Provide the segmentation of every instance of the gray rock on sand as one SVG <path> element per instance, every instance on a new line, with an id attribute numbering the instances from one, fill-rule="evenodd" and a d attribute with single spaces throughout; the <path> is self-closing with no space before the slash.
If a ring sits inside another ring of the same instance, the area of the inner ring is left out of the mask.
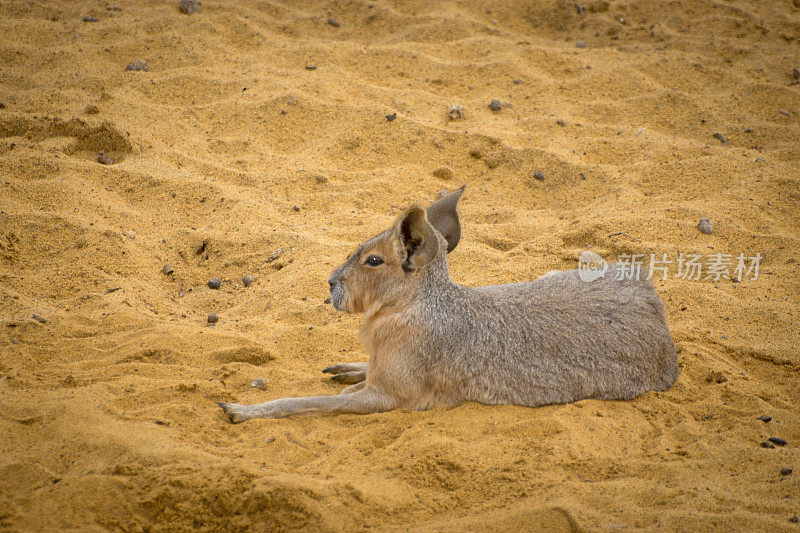
<path id="1" fill-rule="evenodd" d="M 503 106 L 501 102 L 500 101 L 495 99 L 496 100 L 492 100 L 488 106 L 491 110 L 496 112 L 501 110 Z"/>
<path id="2" fill-rule="evenodd" d="M 701 218 L 699 222 L 697 227 L 700 232 L 704 234 L 713 234 L 713 226 L 708 218 Z"/>
<path id="3" fill-rule="evenodd" d="M 207 284 L 210 289 L 214 289 L 215 290 L 220 288 L 222 281 L 218 278 L 212 278 Z"/>
<path id="4" fill-rule="evenodd" d="M 453 105 L 448 109 L 447 115 L 450 120 L 456 120 L 464 118 L 464 113 L 462 107 L 458 105 Z"/>
<path id="5" fill-rule="evenodd" d="M 207 318 L 207 322 L 210 324 L 216 324 L 219 320 L 219 315 L 215 313 L 210 313 Z"/>
<path id="6" fill-rule="evenodd" d="M 187 14 L 194 14 L 200 11 L 201 2 L 197 0 L 180 0 L 179 9 L 182 13 Z"/>
<path id="7" fill-rule="evenodd" d="M 149 71 L 150 69 L 149 65 L 147 61 L 142 59 L 137 59 L 131 63 L 126 66 L 125 71 Z"/>
<path id="8" fill-rule="evenodd" d="M 266 390 L 266 382 L 265 378 L 261 377 L 262 378 L 257 378 L 253 380 L 250 384 L 250 387 L 255 388 L 262 390 Z"/>

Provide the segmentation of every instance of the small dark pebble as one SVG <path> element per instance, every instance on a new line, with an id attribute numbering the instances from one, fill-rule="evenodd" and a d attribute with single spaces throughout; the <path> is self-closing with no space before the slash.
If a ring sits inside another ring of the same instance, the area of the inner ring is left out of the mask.
<path id="1" fill-rule="evenodd" d="M 542 171 L 538 171 L 538 170 L 533 173 L 533 177 L 538 180 L 544 180 L 545 178 L 544 174 Z"/>
<path id="2" fill-rule="evenodd" d="M 315 65 L 306 65 L 305 68 L 307 70 L 316 70 L 317 68 L 317 66 Z"/>
<path id="3" fill-rule="evenodd" d="M 340 23 L 336 20 L 332 18 L 328 18 L 327 21 L 328 24 L 334 27 L 338 28 L 340 27 Z"/>
<path id="4" fill-rule="evenodd" d="M 723 145 L 728 145 L 728 142 L 724 136 L 720 133 L 717 132 L 713 134 L 713 137 L 720 141 Z"/>
<path id="5" fill-rule="evenodd" d="M 292 207 L 292 210 L 296 212 L 299 212 L 300 211 L 300 207 L 295 205 L 295 206 Z"/>
<path id="6" fill-rule="evenodd" d="M 503 107 L 501 102 L 500 101 L 495 99 L 496 100 L 492 100 L 488 106 L 492 111 L 500 111 Z"/>
<path id="7" fill-rule="evenodd" d="M 770 422 L 772 419 L 772 417 L 771 416 L 763 415 L 765 416 L 760 416 L 756 419 L 766 423 Z"/>
<path id="8" fill-rule="evenodd" d="M 713 233 L 713 226 L 708 218 L 701 218 L 697 226 L 699 231 L 704 234 L 709 234 Z"/>
<path id="9" fill-rule="evenodd" d="M 105 291 L 104 290 L 104 294 L 110 294 L 114 292 L 118 291 L 122 289 L 121 287 L 117 287 L 113 288 L 110 288 Z"/>
<path id="10" fill-rule="evenodd" d="M 788 476 L 788 475 L 792 474 L 793 470 L 791 468 L 787 467 L 782 467 L 780 470 L 780 474 L 784 476 Z"/>
<path id="11" fill-rule="evenodd" d="M 33 319 L 42 324 L 47 323 L 47 319 L 40 315 L 36 313 L 33 313 L 32 316 Z"/>
<path id="12" fill-rule="evenodd" d="M 557 119 L 556 123 L 561 126 L 564 127 L 567 125 L 563 119 Z"/>
<path id="13" fill-rule="evenodd" d="M 85 23 L 89 23 L 98 22 L 100 21 L 96 18 L 89 16 L 85 17 L 83 17 L 82 20 Z"/>
<path id="14" fill-rule="evenodd" d="M 218 322 L 219 321 L 219 317 L 216 313 L 212 313 L 208 315 L 207 320 L 209 324 L 214 324 Z"/>
<path id="15" fill-rule="evenodd" d="M 582 180 L 586 180 L 586 177 L 584 173 L 580 173 L 580 176 Z"/>
<path id="16" fill-rule="evenodd" d="M 782 446 L 786 445 L 788 443 L 784 439 L 776 437 L 769 437 L 768 440 L 772 443 L 777 445 Z"/>
<path id="17" fill-rule="evenodd" d="M 101 152 L 98 154 L 96 159 L 98 163 L 105 165 L 112 165 L 114 162 L 112 158 L 107 155 L 103 152 Z"/>
<path id="18" fill-rule="evenodd" d="M 387 121 L 391 121 L 390 122 L 396 119 L 397 115 L 396 113 L 392 113 L 394 114 L 386 115 L 386 116 Z"/>
<path id="19" fill-rule="evenodd" d="M 518 85 L 523 83 L 523 80 L 518 78 L 514 78 L 516 79 L 513 79 L 513 84 Z"/>
<path id="20" fill-rule="evenodd" d="M 162 268 L 162 273 L 165 275 L 169 275 L 174 273 L 174 269 L 171 265 L 167 264 Z"/>
<path id="21" fill-rule="evenodd" d="M 794 523 L 798 523 L 800 520 L 797 515 L 793 515 L 795 516 L 790 517 L 789 522 Z"/>
<path id="22" fill-rule="evenodd" d="M 245 287 L 249 287 L 251 285 L 252 281 L 250 277 L 249 276 L 245 276 L 244 278 L 243 276 L 242 282 Z"/>
<path id="23" fill-rule="evenodd" d="M 210 289 L 215 289 L 215 290 L 220 288 L 222 281 L 218 278 L 212 278 L 207 284 Z"/>
<path id="24" fill-rule="evenodd" d="M 125 67 L 125 71 L 149 71 L 150 69 L 148 62 L 142 59 L 137 59 Z"/>
<path id="25" fill-rule="evenodd" d="M 575 46 L 578 48 L 582 49 L 587 47 L 587 45 L 584 41 L 580 40 L 578 41 L 577 41 Z"/>
<path id="26" fill-rule="evenodd" d="M 182 13 L 189 14 L 193 14 L 199 12 L 200 8 L 202 4 L 197 0 L 181 0 L 179 4 L 179 9 Z"/>
<path id="27" fill-rule="evenodd" d="M 784 110 L 779 110 L 779 113 L 787 117 L 791 118 L 791 114 L 788 112 Z"/>
<path id="28" fill-rule="evenodd" d="M 274 436 L 270 436 L 265 442 L 265 444 L 269 444 L 274 442 L 276 441 L 276 437 Z"/>
<path id="29" fill-rule="evenodd" d="M 774 445 L 768 442 L 764 441 L 760 443 L 760 446 L 763 448 L 774 448 Z"/>

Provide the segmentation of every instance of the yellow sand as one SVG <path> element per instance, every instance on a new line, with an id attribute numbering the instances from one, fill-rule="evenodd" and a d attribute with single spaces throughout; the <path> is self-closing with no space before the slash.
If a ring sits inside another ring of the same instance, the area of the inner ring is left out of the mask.
<path id="1" fill-rule="evenodd" d="M 800 5 L 797 0 L 696 2 L 578 0 L 583 13 L 569 0 L 464 3 L 360 1 L 326 3 L 204 0 L 200 14 L 182 15 L 174 1 L 103 3 L 14 1 L 0 2 L 0 458 L 0 529 L 19 530 L 452 530 L 799 530 L 789 519 L 800 512 L 800 366 L 798 237 L 800 222 L 800 85 L 791 85 L 793 68 L 800 68 Z M 366 360 L 357 337 L 360 320 L 325 306 L 328 275 L 358 243 L 388 226 L 402 207 L 464 184 L 462 244 L 449 257 L 454 279 L 468 286 L 530 280 L 552 269 L 575 269 L 579 253 L 589 247 L 611 260 L 621 253 L 763 255 L 760 277 L 736 283 L 675 279 L 657 283 L 679 351 L 681 374 L 673 389 L 627 402 L 590 401 L 535 409 L 468 404 L 452 409 L 359 416 L 317 416 L 230 425 L 214 401 L 258 402 L 285 396 L 338 393 L 319 371 L 330 363 Z M 715 233 L 704 236 L 695 227 L 702 216 L 711 219 Z M 445 114 L 451 104 L 463 105 L 465 118 L 451 121 Z M 149 62 L 148 72 L 124 71 L 137 58 Z M 767 450 L 760 443 L 772 435 L 789 443 Z M 266 377 L 266 391 L 248 387 L 256 377 Z M 214 276 L 225 282 L 218 292 L 205 287 Z M 495 98 L 506 104 L 498 113 L 486 107 Z M 205 325 L 212 311 L 221 317 L 216 327 Z M 250 288 L 241 286 L 244 274 L 257 278 Z M 115 164 L 97 163 L 100 150 Z"/>

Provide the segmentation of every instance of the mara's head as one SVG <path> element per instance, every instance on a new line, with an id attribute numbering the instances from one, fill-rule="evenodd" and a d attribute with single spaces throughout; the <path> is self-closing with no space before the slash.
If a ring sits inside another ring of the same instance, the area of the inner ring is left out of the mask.
<path id="1" fill-rule="evenodd" d="M 466 186 L 463 186 L 454 192 L 440 199 L 425 209 L 415 206 L 408 209 L 399 216 L 392 227 L 365 242 L 356 249 L 339 268 L 334 271 L 329 279 L 331 302 L 336 309 L 352 313 L 378 310 L 386 306 L 401 304 L 413 297 L 421 279 L 433 268 L 440 268 L 447 274 L 445 255 L 454 249 L 460 240 L 461 228 L 456 206 Z"/>

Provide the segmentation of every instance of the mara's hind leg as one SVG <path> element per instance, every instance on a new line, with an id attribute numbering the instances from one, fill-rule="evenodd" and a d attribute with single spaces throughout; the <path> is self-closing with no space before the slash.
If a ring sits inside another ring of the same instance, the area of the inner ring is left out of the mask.
<path id="1" fill-rule="evenodd" d="M 323 373 L 335 374 L 330 380 L 342 384 L 354 384 L 362 382 L 366 379 L 367 363 L 343 363 L 330 366 L 322 370 Z"/>
<path id="2" fill-rule="evenodd" d="M 228 416 L 231 422 L 238 423 L 254 418 L 280 418 L 293 415 L 312 413 L 344 413 L 367 414 L 388 411 L 397 408 L 397 402 L 392 398 L 373 389 L 364 387 L 363 389 L 356 391 L 351 394 L 341 394 L 329 396 L 286 398 L 276 400 L 261 404 L 245 405 L 219 402 L 218 404 Z"/>

